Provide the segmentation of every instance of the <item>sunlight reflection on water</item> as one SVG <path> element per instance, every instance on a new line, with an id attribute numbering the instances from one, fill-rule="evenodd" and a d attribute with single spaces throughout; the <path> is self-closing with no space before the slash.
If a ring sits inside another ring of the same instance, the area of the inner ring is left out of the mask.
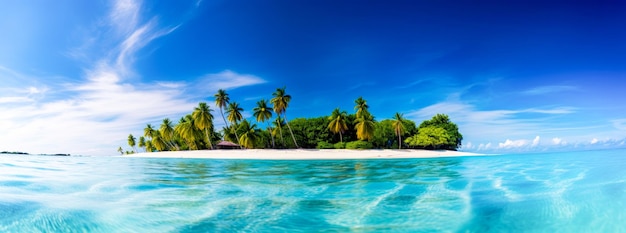
<path id="1" fill-rule="evenodd" d="M 626 161 L 625 150 L 568 153 L 427 159 L 320 161 L 275 161 L 125 158 L 113 157 L 66 157 L 2 156 L 0 162 L 0 232 L 38 232 L 61 231 L 72 232 L 151 231 L 155 232 L 286 231 L 367 231 L 404 232 L 428 231 L 463 232 L 535 231 L 590 232 L 609 232 L 626 231 L 626 171 L 621 167 Z"/>

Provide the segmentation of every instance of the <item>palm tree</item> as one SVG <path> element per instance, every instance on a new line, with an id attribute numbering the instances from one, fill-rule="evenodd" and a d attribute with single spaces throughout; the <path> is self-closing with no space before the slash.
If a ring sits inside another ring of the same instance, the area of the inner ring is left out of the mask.
<path id="1" fill-rule="evenodd" d="M 281 115 L 282 114 L 286 122 L 292 138 L 296 148 L 299 148 L 287 119 L 286 114 L 286 110 L 291 99 L 291 96 L 285 93 L 286 86 L 282 88 L 277 88 L 276 92 L 273 93 L 274 98 L 271 99 L 271 103 L 273 104 L 274 112 L 278 113 L 277 114 L 277 115 Z"/>
<path id="2" fill-rule="evenodd" d="M 135 148 L 136 142 L 136 138 L 131 134 L 130 133 L 128 137 L 128 141 L 129 147 L 130 145 L 133 149 L 133 152 L 137 152 Z"/>
<path id="3" fill-rule="evenodd" d="M 173 124 L 169 118 L 164 118 L 159 130 L 163 138 L 165 143 L 173 150 L 176 149 L 176 150 L 180 150 L 180 149 L 174 140 L 174 131 Z"/>
<path id="4" fill-rule="evenodd" d="M 151 124 L 147 124 L 146 128 L 144 128 L 144 136 L 145 136 L 151 139 L 155 134 L 156 130 L 155 129 Z"/>
<path id="5" fill-rule="evenodd" d="M 214 96 L 215 98 L 216 108 L 217 106 L 220 110 L 221 115 L 227 127 L 228 127 L 228 125 L 223 113 L 223 108 L 225 108 L 228 104 L 230 101 L 230 99 L 228 95 L 225 90 L 221 89 L 220 88 Z"/>
<path id="6" fill-rule="evenodd" d="M 367 113 L 356 119 L 357 124 L 355 126 L 357 137 L 360 140 L 369 140 L 373 138 L 374 133 L 375 129 L 375 125 L 373 117 L 371 114 Z"/>
<path id="7" fill-rule="evenodd" d="M 339 108 L 336 108 L 329 117 L 330 122 L 328 126 L 329 130 L 334 133 L 339 133 L 340 135 L 340 142 L 344 142 L 342 140 L 342 133 L 349 129 L 348 128 L 346 121 L 347 117 L 347 113 L 344 111 L 340 111 Z"/>
<path id="8" fill-rule="evenodd" d="M 264 122 L 272 117 L 272 110 L 271 106 L 267 106 L 267 103 L 265 99 L 263 99 L 257 102 L 257 107 L 253 108 L 254 113 L 253 115 L 256 119 L 257 122 Z M 276 146 L 275 145 L 273 136 L 271 136 L 272 143 L 272 147 Z M 268 129 L 271 135 L 271 130 L 272 130 L 270 125 L 268 121 Z"/>
<path id="9" fill-rule="evenodd" d="M 186 115 L 185 117 L 181 118 L 178 124 L 174 127 L 174 131 L 182 138 L 187 142 L 188 147 L 190 150 L 194 150 L 198 148 L 196 142 L 197 137 L 196 129 L 197 129 L 194 124 L 193 117 L 190 115 Z"/>
<path id="10" fill-rule="evenodd" d="M 223 140 L 229 141 L 232 142 L 236 142 L 237 140 L 236 136 L 234 132 L 234 125 L 233 125 L 226 127 L 225 125 L 222 130 L 224 132 L 223 136 Z"/>
<path id="11" fill-rule="evenodd" d="M 146 142 L 145 149 L 146 147 L 146 152 L 152 152 L 154 151 L 154 147 L 151 140 L 147 140 Z"/>
<path id="12" fill-rule="evenodd" d="M 366 101 L 361 97 L 359 97 L 359 98 L 355 100 L 356 106 L 355 105 L 355 110 L 357 110 L 356 115 L 357 118 L 360 118 L 368 113 L 368 110 L 369 106 L 368 106 Z"/>
<path id="13" fill-rule="evenodd" d="M 166 144 L 164 139 L 160 132 L 161 131 L 154 131 L 156 132 L 155 135 L 153 135 L 152 143 L 155 149 L 159 151 L 166 151 L 167 149 L 167 144 Z"/>
<path id="14" fill-rule="evenodd" d="M 231 129 L 234 130 L 235 135 L 240 146 L 241 148 L 241 143 L 239 137 L 237 133 L 237 128 L 239 127 L 236 127 L 237 123 L 243 119 L 242 113 L 240 112 L 244 110 L 239 106 L 239 104 L 235 102 L 232 102 L 228 104 L 227 112 L 228 114 L 228 120 L 236 126 Z"/>
<path id="15" fill-rule="evenodd" d="M 124 153 L 124 152 L 121 146 L 120 147 L 119 146 L 117 150 L 122 156 Z"/>
<path id="16" fill-rule="evenodd" d="M 271 123 L 277 127 L 271 132 L 274 137 L 277 134 L 279 134 L 281 138 L 281 140 L 283 147 L 285 147 L 285 143 L 284 138 L 282 132 L 282 128 L 285 124 L 284 120 L 278 115 L 275 120 Z"/>
<path id="17" fill-rule="evenodd" d="M 368 111 L 369 106 L 368 106 L 366 101 L 361 97 L 355 100 L 355 109 L 357 110 L 356 115 L 356 123 L 355 128 L 357 132 L 357 138 L 360 140 L 369 140 L 373 138 L 375 127 L 374 119 L 372 115 Z"/>
<path id="18" fill-rule="evenodd" d="M 398 149 L 401 149 L 402 139 L 401 141 L 401 136 L 403 133 L 405 129 L 404 126 L 405 119 L 403 118 L 403 114 L 399 113 L 396 112 L 393 118 L 394 120 L 392 124 L 392 126 L 396 135 L 398 136 Z"/>
<path id="19" fill-rule="evenodd" d="M 242 133 L 240 141 L 241 141 L 242 145 L 249 149 L 254 148 L 254 146 L 259 137 L 258 132 L 256 128 L 256 124 L 251 124 L 246 120 L 245 120 L 240 124 L 239 129 Z"/>
<path id="20" fill-rule="evenodd" d="M 146 141 L 144 136 L 140 136 L 139 140 L 138 145 L 140 148 L 144 148 L 144 153 L 146 150 Z"/>
<path id="21" fill-rule="evenodd" d="M 209 130 L 213 131 L 213 116 L 210 111 L 212 111 L 206 103 L 202 102 L 200 102 L 198 107 L 195 108 L 193 114 L 192 112 L 192 116 L 194 120 L 194 124 L 199 130 L 203 130 L 205 131 L 205 135 L 210 147 L 210 149 L 213 149 L 211 138 L 209 134 Z"/>

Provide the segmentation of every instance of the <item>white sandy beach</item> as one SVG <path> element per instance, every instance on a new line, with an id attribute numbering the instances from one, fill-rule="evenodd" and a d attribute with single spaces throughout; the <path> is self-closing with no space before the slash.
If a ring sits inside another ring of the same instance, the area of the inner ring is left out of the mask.
<path id="1" fill-rule="evenodd" d="M 344 159 L 388 159 L 411 158 L 430 158 L 447 157 L 470 156 L 482 156 L 482 154 L 444 150 L 359 150 L 337 149 L 287 149 L 283 150 L 267 149 L 246 149 L 244 150 L 209 150 L 187 151 L 173 151 L 131 154 L 122 156 L 125 157 L 159 158 L 193 158 L 216 159 L 248 159 L 271 160 L 321 160 Z"/>

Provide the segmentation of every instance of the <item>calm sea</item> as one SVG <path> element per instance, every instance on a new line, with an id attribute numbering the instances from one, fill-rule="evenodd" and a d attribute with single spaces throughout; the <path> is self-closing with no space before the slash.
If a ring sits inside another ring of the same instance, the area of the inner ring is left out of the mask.
<path id="1" fill-rule="evenodd" d="M 379 232 L 626 232 L 626 150 L 606 150 L 564 153 L 508 155 L 430 159 L 320 161 L 276 161 L 124 158 L 118 157 L 57 157 L 0 155 L 0 232 Z"/>

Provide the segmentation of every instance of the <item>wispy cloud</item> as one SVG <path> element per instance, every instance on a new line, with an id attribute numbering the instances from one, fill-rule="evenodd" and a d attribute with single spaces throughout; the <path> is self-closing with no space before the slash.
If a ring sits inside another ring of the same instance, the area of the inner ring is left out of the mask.
<path id="1" fill-rule="evenodd" d="M 229 89 L 231 90 L 240 87 L 253 85 L 265 83 L 265 80 L 257 76 L 250 74 L 241 74 L 234 72 L 230 70 L 225 70 L 221 72 L 213 74 L 207 74 L 200 78 L 199 83 L 203 90 L 208 92 L 212 92 L 216 91 L 220 89 Z"/>
<path id="2" fill-rule="evenodd" d="M 566 107 L 540 108 L 508 109 L 500 109 L 482 110 L 472 104 L 462 102 L 453 97 L 445 101 L 441 102 L 407 113 L 406 116 L 414 121 L 419 122 L 430 118 L 434 115 L 440 113 L 447 114 L 453 122 L 457 123 L 461 132 L 464 136 L 464 142 L 471 142 L 480 143 L 474 148 L 483 150 L 490 149 L 510 149 L 517 148 L 536 147 L 541 143 L 539 135 L 543 134 L 550 135 L 555 133 L 550 131 L 564 126 L 555 124 L 552 118 L 570 114 L 576 114 L 576 108 Z M 503 141 L 499 142 L 505 138 L 510 138 Z M 494 144 L 490 142 L 498 142 Z"/>
<path id="3" fill-rule="evenodd" d="M 559 92 L 571 91 L 575 91 L 579 89 L 578 88 L 574 86 L 565 86 L 554 85 L 550 86 L 541 86 L 526 90 L 522 92 L 522 94 L 527 95 L 541 95 Z"/>
<path id="4" fill-rule="evenodd" d="M 122 35 L 127 35 L 125 34 L 131 33 L 136 30 L 138 23 L 139 25 L 140 16 L 141 2 L 137 0 L 117 0 L 113 2 L 109 15 L 109 21 L 115 30 Z"/>
<path id="5" fill-rule="evenodd" d="M 626 131 L 626 119 L 617 119 L 610 121 L 612 122 L 614 127 L 619 130 Z"/>
<path id="6" fill-rule="evenodd" d="M 160 29 L 155 16 L 144 23 L 140 14 L 141 4 L 137 1 L 120 0 L 115 2 L 108 17 L 110 22 L 98 31 L 107 31 L 114 30 L 119 39 L 111 39 L 109 34 L 102 38 L 96 38 L 94 43 L 114 40 L 118 43 L 110 43 L 110 54 L 90 53 L 94 58 L 86 59 L 95 62 L 86 65 L 84 76 L 65 83 L 57 84 L 49 83 L 38 86 L 28 82 L 12 82 L 9 94 L 7 86 L 0 97 L 0 133 L 0 149 L 36 153 L 65 153 L 95 155 L 113 155 L 117 147 L 126 145 L 125 139 L 130 132 L 139 135 L 146 123 L 158 124 L 164 117 L 177 118 L 191 112 L 201 97 L 184 91 L 201 86 L 206 91 L 213 91 L 220 88 L 231 89 L 265 82 L 262 78 L 249 74 L 241 74 L 228 70 L 218 73 L 205 75 L 196 83 L 154 81 L 149 83 L 141 83 L 141 74 L 133 74 L 133 79 L 129 78 L 137 52 L 157 38 L 169 34 L 177 27 Z M 6 67 L 0 67 L 0 76 L 27 77 Z M 55 85 L 55 93 L 64 93 L 53 98 L 47 95 L 50 85 Z"/>
<path id="7" fill-rule="evenodd" d="M 369 86 L 373 86 L 377 84 L 374 82 L 361 82 L 346 89 L 346 91 L 351 91 L 365 87 Z"/>
<path id="8" fill-rule="evenodd" d="M 498 144 L 498 147 L 501 148 L 518 148 L 523 147 L 528 145 L 528 141 L 526 140 L 513 140 L 507 139 L 505 142 L 501 143 Z"/>
<path id="9" fill-rule="evenodd" d="M 539 145 L 540 141 L 540 136 L 536 136 L 531 145 L 533 147 L 535 147 Z"/>
<path id="10" fill-rule="evenodd" d="M 32 102 L 33 100 L 33 99 L 26 97 L 16 96 L 12 96 L 14 97 L 0 97 L 0 104 L 15 103 Z"/>

